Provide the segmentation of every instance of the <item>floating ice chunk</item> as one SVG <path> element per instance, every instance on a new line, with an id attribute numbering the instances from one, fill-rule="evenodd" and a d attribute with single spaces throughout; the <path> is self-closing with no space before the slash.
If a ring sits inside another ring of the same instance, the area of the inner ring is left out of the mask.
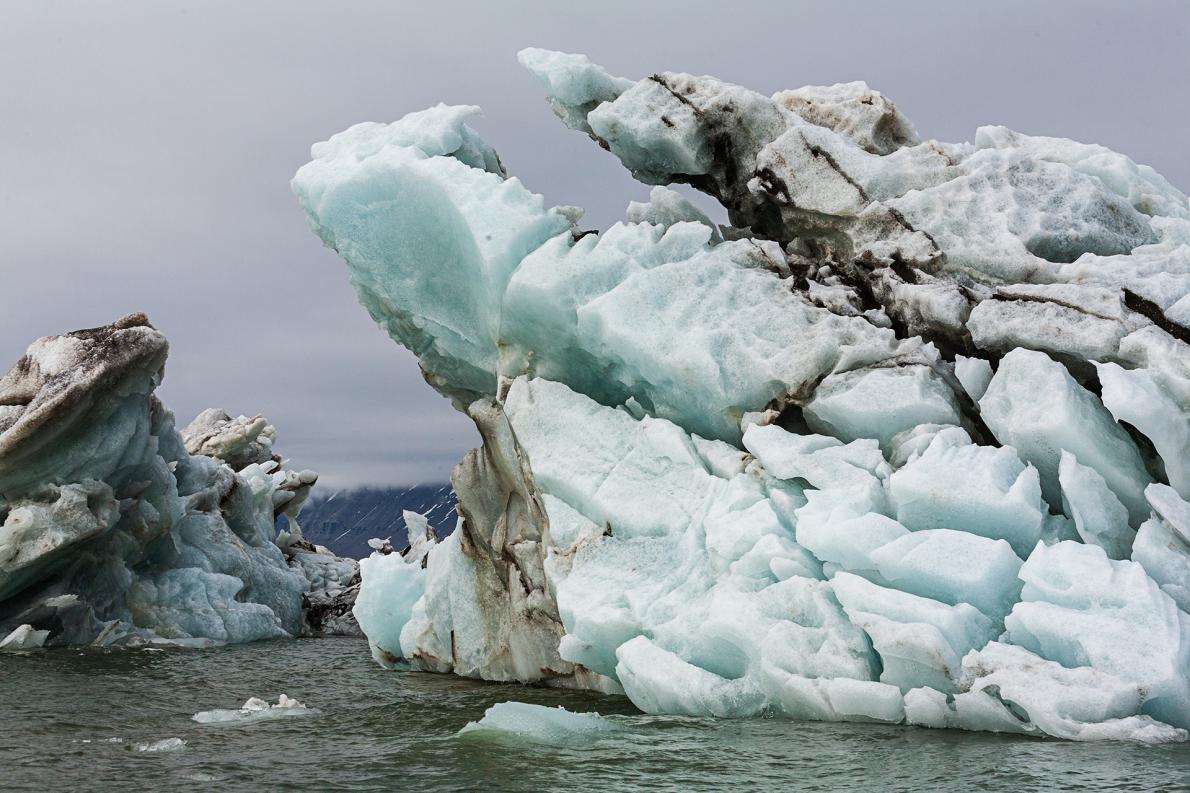
<path id="1" fill-rule="evenodd" d="M 1024 648 L 993 641 L 981 650 L 972 652 L 963 659 L 962 690 L 955 698 L 957 717 L 954 725 L 967 729 L 989 729 L 989 714 L 998 712 L 1001 723 L 1008 724 L 1015 720 L 1020 732 L 1040 733 L 1073 740 L 1125 739 L 1146 743 L 1187 741 L 1188 732 L 1139 714 L 1144 693 L 1135 683 L 1088 667 L 1069 668 L 1037 656 Z"/>
<path id="2" fill-rule="evenodd" d="M 1097 471 L 1079 463 L 1073 454 L 1062 449 L 1059 470 L 1059 481 L 1062 491 L 1063 508 L 1073 520 L 1078 534 L 1084 542 L 1102 547 L 1110 558 L 1123 559 L 1128 557 L 1136 533 L 1128 525 L 1128 512 Z"/>
<path id="3" fill-rule="evenodd" d="M 1180 498 L 1173 489 L 1165 485 L 1153 484 L 1146 489 L 1146 496 L 1153 507 L 1155 516 L 1141 525 L 1132 548 L 1132 560 L 1141 564 L 1150 577 L 1176 602 L 1182 611 L 1190 613 L 1190 504 Z"/>
<path id="4" fill-rule="evenodd" d="M 151 742 L 141 743 L 137 743 L 132 746 L 135 751 L 152 753 L 181 751 L 186 748 L 188 742 L 179 738 L 173 737 Z"/>
<path id="5" fill-rule="evenodd" d="M 1020 600 L 1005 619 L 1005 640 L 1024 648 L 1068 668 L 1088 666 L 1131 683 L 1144 691 L 1142 713 L 1178 727 L 1190 727 L 1190 620 L 1137 562 L 1110 560 L 1100 547 L 1064 541 L 1052 546 L 1038 545 L 1018 573 L 1025 585 Z"/>
<path id="6" fill-rule="evenodd" d="M 1126 156 L 1100 145 L 1081 143 L 1065 138 L 1025 135 L 1002 126 L 988 125 L 977 128 L 974 143 L 976 148 L 1013 149 L 1037 159 L 1065 164 L 1078 171 L 1097 178 L 1102 185 L 1125 199 L 1139 211 L 1146 214 L 1185 218 L 1190 217 L 1190 206 L 1185 195 L 1149 166 L 1138 164 Z"/>
<path id="7" fill-rule="evenodd" d="M 879 586 L 856 575 L 840 572 L 831 579 L 831 587 L 851 621 L 867 633 L 882 661 L 881 681 L 897 686 L 903 691 L 924 686 L 952 693 L 959 675 L 961 658 L 970 650 L 981 647 L 997 635 L 997 627 L 987 616 L 969 604 L 948 605 L 934 600 Z"/>
<path id="8" fill-rule="evenodd" d="M 310 708 L 298 701 L 290 698 L 285 694 L 281 694 L 276 705 L 255 697 L 248 699 L 240 709 L 213 710 L 200 712 L 191 717 L 193 721 L 203 724 L 242 724 L 278 718 L 317 715 L 320 711 L 314 708 Z"/>
<path id="9" fill-rule="evenodd" d="M 521 702 L 510 701 L 496 704 L 487 709 L 480 721 L 467 723 L 459 732 L 458 736 L 477 737 L 512 738 L 553 745 L 572 745 L 589 743 L 620 729 L 616 724 L 596 713 L 575 713 L 560 706 L 553 708 Z"/>
<path id="10" fill-rule="evenodd" d="M 37 630 L 27 624 L 22 624 L 13 630 L 0 641 L 0 651 L 9 650 L 9 651 L 33 649 L 43 647 L 49 635 L 49 630 Z"/>
<path id="11" fill-rule="evenodd" d="M 993 372 L 990 362 L 984 358 L 968 357 L 957 355 L 955 361 L 955 375 L 964 389 L 973 401 L 978 402 L 984 394 L 993 376 Z"/>
<path id="12" fill-rule="evenodd" d="M 892 437 L 898 433 L 921 424 L 959 424 L 960 413 L 953 391 L 925 364 L 900 367 L 896 366 L 857 370 L 841 374 L 832 374 L 824 379 L 804 409 L 805 418 L 812 430 L 850 441 L 862 438 L 876 438 L 885 451 L 889 450 Z"/>
<path id="13" fill-rule="evenodd" d="M 939 437 L 945 438 L 947 444 L 954 446 L 963 446 L 973 443 L 968 432 L 960 427 L 951 425 L 923 424 L 899 433 L 891 439 L 888 459 L 892 469 L 898 469 L 918 457 Z"/>
<path id="14" fill-rule="evenodd" d="M 797 542 L 823 561 L 835 564 L 845 570 L 858 571 L 875 571 L 876 566 L 871 557 L 873 551 L 909 533 L 908 529 L 893 519 L 876 512 L 870 512 L 851 517 L 845 517 L 847 510 L 843 508 L 833 513 L 828 520 L 813 519 L 810 513 L 804 513 L 805 519 L 799 520 L 796 531 Z"/>
<path id="15" fill-rule="evenodd" d="M 965 531 L 985 537 L 1007 540 L 1018 555 L 1026 556 L 1039 539 L 1046 509 L 1041 497 L 1041 488 L 1036 468 L 1023 464 L 1013 448 L 977 446 L 945 433 L 938 433 L 919 457 L 893 473 L 889 479 L 889 494 L 895 506 L 897 520 L 911 530 L 947 528 Z"/>
<path id="16" fill-rule="evenodd" d="M 968 603 L 998 622 L 1016 600 L 1022 584 L 1015 578 L 1022 563 L 1006 540 L 995 540 L 964 532 L 945 529 L 930 529 L 911 533 L 873 551 L 871 557 L 880 575 L 893 586 L 904 591 L 950 604 Z"/>
<path id="17" fill-rule="evenodd" d="M 1127 422 L 1149 438 L 1162 460 L 1171 486 L 1185 499 L 1190 499 L 1190 404 L 1190 380 L 1182 382 L 1182 400 L 1159 385 L 1157 376 L 1145 369 L 1125 369 L 1114 363 L 1098 364 L 1098 373 L 1102 388 L 1102 401 L 1118 422 Z"/>
<path id="18" fill-rule="evenodd" d="M 1014 447 L 1023 459 L 1033 464 L 1040 473 L 1042 489 L 1050 505 L 1056 509 L 1062 505 L 1058 474 L 1061 451 L 1066 450 L 1075 455 L 1080 463 L 1097 471 L 1128 510 L 1131 524 L 1137 525 L 1149 512 L 1142 492 L 1150 479 L 1137 448 L 1123 428 L 1117 424 L 1096 397 L 1077 383 L 1063 366 L 1042 353 L 1020 348 L 1006 354 L 980 403 L 983 419 L 1001 443 Z"/>

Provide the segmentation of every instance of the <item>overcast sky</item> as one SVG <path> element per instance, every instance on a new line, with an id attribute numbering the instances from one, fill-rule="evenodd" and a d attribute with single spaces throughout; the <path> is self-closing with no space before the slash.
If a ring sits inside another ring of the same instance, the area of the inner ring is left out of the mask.
<path id="1" fill-rule="evenodd" d="M 813 3 L 571 2 L 314 3 L 310 2 L 9 2 L 0 7 L 0 364 L 7 367 L 35 337 L 104 323 L 142 309 L 172 342 L 162 396 L 183 425 L 205 406 L 268 416 L 279 429 L 278 449 L 334 486 L 440 481 L 477 437 L 468 421 L 423 383 L 414 358 L 379 332 L 356 301 L 342 262 L 311 233 L 287 183 L 314 143 L 360 120 L 390 121 L 439 101 L 480 104 L 486 115 L 475 124 L 512 172 L 552 203 L 586 206 L 585 226 L 607 226 L 630 201 L 647 195 L 610 156 L 554 119 L 535 80 L 514 61 L 517 49 L 530 45 L 585 53 L 617 75 L 638 78 L 662 70 L 708 73 L 768 93 L 787 87 L 863 79 L 892 98 L 926 138 L 969 141 L 981 123 L 1102 143 L 1155 167 L 1182 189 L 1190 188 L 1190 2 L 994 2 Z"/>

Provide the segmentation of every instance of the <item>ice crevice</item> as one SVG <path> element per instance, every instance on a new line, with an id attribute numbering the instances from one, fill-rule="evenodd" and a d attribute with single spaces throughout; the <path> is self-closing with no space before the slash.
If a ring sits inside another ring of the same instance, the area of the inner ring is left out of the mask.
<path id="1" fill-rule="evenodd" d="M 1155 171 L 1103 147 L 982 126 L 968 144 L 923 140 L 890 100 L 862 83 L 807 87 L 766 96 L 712 78 L 665 72 L 635 82 L 611 75 L 584 57 L 531 48 L 519 54 L 565 125 L 591 136 L 652 191 L 629 206 L 626 220 L 598 233 L 578 232 L 575 207 L 551 207 L 504 171 L 494 152 L 466 123 L 477 109 L 438 106 L 389 124 L 360 124 L 317 145 L 291 185 L 317 234 L 344 258 L 363 305 L 394 340 L 417 353 L 428 382 L 475 421 L 485 441 L 455 471 L 460 530 L 423 552 L 366 559 L 356 614 L 381 663 L 480 677 L 622 692 L 649 713 L 877 721 L 1083 739 L 1185 740 L 1190 726 L 1190 346 L 1190 202 Z M 731 224 L 718 227 L 668 186 L 685 183 L 720 200 Z"/>

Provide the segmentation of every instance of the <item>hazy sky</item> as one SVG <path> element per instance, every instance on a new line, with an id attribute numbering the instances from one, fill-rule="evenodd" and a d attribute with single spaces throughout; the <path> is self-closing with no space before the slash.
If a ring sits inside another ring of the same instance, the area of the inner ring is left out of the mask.
<path id="1" fill-rule="evenodd" d="M 515 63 L 515 51 L 530 45 L 585 53 L 617 75 L 637 78 L 662 70 L 708 73 L 761 91 L 861 79 L 893 98 L 926 139 L 970 140 L 977 125 L 988 123 L 1102 143 L 1155 167 L 1182 189 L 1190 188 L 1190 39 L 1190 2 L 938 2 L 609 2 L 571 3 L 181 2 L 7 1 L 0 16 L 0 367 L 12 364 L 35 337 L 104 323 L 142 309 L 172 342 L 162 396 L 183 425 L 205 406 L 266 415 L 278 426 L 280 450 L 333 485 L 440 481 L 477 437 L 469 422 L 423 384 L 414 357 L 387 339 L 358 305 L 341 261 L 312 235 L 287 183 L 314 143 L 360 120 L 389 121 L 439 101 L 481 104 L 486 115 L 475 124 L 510 170 L 550 202 L 587 206 L 586 226 L 606 226 L 619 217 L 628 201 L 647 195 L 610 156 L 554 119 L 536 82 Z"/>

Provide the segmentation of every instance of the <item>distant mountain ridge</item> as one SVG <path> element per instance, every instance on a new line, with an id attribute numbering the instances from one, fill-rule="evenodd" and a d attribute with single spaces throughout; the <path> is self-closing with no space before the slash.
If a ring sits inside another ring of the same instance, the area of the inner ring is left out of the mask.
<path id="1" fill-rule="evenodd" d="M 456 498 L 450 483 L 433 483 L 400 488 L 368 487 L 342 490 L 326 493 L 315 490 L 298 517 L 304 537 L 310 542 L 325 546 L 340 556 L 363 558 L 371 552 L 366 541 L 371 538 L 390 538 L 394 547 L 401 548 L 407 544 L 407 533 L 402 511 L 411 510 L 425 515 L 440 538 L 453 531 L 457 517 L 455 510 Z M 278 528 L 285 528 L 283 519 Z"/>

